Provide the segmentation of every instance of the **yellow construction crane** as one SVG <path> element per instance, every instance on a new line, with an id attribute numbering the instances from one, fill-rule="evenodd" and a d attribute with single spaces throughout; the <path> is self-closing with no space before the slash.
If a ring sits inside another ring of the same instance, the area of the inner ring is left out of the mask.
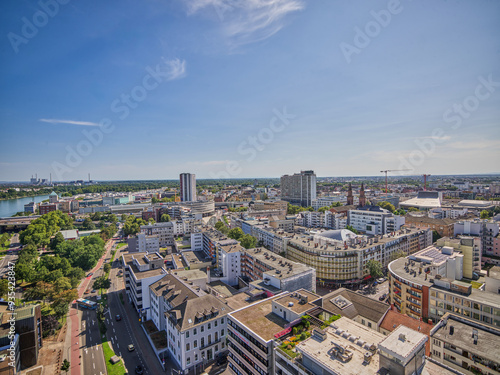
<path id="1" fill-rule="evenodd" d="M 386 193 L 387 195 L 388 191 L 388 185 L 387 174 L 388 172 L 401 171 L 410 171 L 410 169 L 402 169 L 400 170 L 383 170 L 379 172 L 381 173 L 385 173 L 385 183 L 386 189 L 385 187 Z"/>

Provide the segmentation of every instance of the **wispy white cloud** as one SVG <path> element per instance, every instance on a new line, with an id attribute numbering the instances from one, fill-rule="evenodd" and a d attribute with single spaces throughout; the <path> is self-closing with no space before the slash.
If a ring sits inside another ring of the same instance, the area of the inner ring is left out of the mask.
<path id="1" fill-rule="evenodd" d="M 39 119 L 40 123 L 41 122 L 56 124 L 66 124 L 70 125 L 87 126 L 99 126 L 99 124 L 98 123 L 83 121 L 66 120 L 60 119 Z"/>
<path id="2" fill-rule="evenodd" d="M 164 60 L 164 62 L 168 69 L 167 73 L 168 77 L 167 76 L 166 80 L 169 81 L 177 79 L 182 78 L 186 75 L 186 62 L 187 61 L 176 58 L 177 59 L 169 60 Z"/>
<path id="3" fill-rule="evenodd" d="M 214 9 L 221 23 L 225 35 L 228 39 L 229 44 L 236 46 L 250 43 L 266 39 L 278 32 L 284 25 L 284 17 L 290 13 L 304 9 L 305 6 L 303 0 L 185 0 L 188 10 L 188 14 L 194 14 L 205 9 L 210 7 Z"/>

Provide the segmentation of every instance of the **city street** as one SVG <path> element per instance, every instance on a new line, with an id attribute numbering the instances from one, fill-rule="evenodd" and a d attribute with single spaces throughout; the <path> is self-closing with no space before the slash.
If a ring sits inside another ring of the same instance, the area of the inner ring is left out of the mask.
<path id="1" fill-rule="evenodd" d="M 144 369 L 144 374 L 154 374 L 165 373 L 154 353 L 140 325 L 136 311 L 130 305 L 124 293 L 124 298 L 125 304 L 122 304 L 119 294 L 124 292 L 124 282 L 123 278 L 118 276 L 118 272 L 121 268 L 121 261 L 115 261 L 112 265 L 110 276 L 112 283 L 108 293 L 108 301 L 109 311 L 107 315 L 106 323 L 108 328 L 107 333 L 108 339 L 116 354 L 123 358 L 126 367 L 129 373 L 134 373 L 137 365 L 142 365 Z M 135 351 L 129 352 L 127 348 L 129 344 L 134 345 Z M 121 321 L 116 321 L 116 314 L 121 316 Z M 121 253 L 117 252 L 118 260 Z"/>
<path id="2" fill-rule="evenodd" d="M 97 319 L 93 318 L 89 319 L 87 315 L 83 316 L 82 312 L 80 312 L 75 303 L 70 308 L 68 316 L 71 321 L 71 348 L 79 347 L 79 350 L 72 349 L 69 361 L 71 364 L 71 375 L 82 375 L 81 366 L 84 365 L 84 374 L 100 374 L 100 372 L 94 372 L 94 366 L 102 371 L 102 367 L 100 363 L 104 364 L 104 375 L 106 372 L 104 358 L 100 341 L 99 332 L 92 326 L 89 331 L 89 340 L 83 333 L 83 329 L 87 329 L 88 321 Z M 114 244 L 115 240 L 109 240 L 106 245 L 106 249 L 105 253 L 91 272 L 96 273 L 104 263 L 104 260 L 110 256 L 110 251 Z M 78 298 L 87 297 L 84 293 L 88 288 L 92 288 L 93 277 L 86 277 L 82 282 L 78 288 Z M 86 313 L 94 314 L 95 317 L 95 312 L 86 311 Z M 86 325 L 82 325 L 84 321 Z"/>
<path id="3" fill-rule="evenodd" d="M 81 344 L 82 354 L 83 374 L 93 374 L 97 375 L 106 374 L 106 365 L 104 361 L 99 330 L 97 322 L 96 312 L 92 310 L 84 310 L 80 312 L 81 316 Z"/>

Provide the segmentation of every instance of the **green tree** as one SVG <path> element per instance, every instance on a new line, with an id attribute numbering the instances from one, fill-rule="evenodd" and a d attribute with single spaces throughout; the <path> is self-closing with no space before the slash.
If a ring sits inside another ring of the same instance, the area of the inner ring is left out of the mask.
<path id="1" fill-rule="evenodd" d="M 366 265 L 369 271 L 371 277 L 375 279 L 383 276 L 382 267 L 381 263 L 377 261 L 373 260 L 369 260 Z"/>
<path id="2" fill-rule="evenodd" d="M 392 213 L 396 210 L 394 206 L 394 205 L 389 202 L 385 201 L 381 201 L 383 202 L 378 203 L 378 206 L 391 212 Z"/>
<path id="3" fill-rule="evenodd" d="M 104 272 L 106 273 L 110 272 L 111 268 L 111 265 L 108 263 L 107 262 L 104 266 Z"/>
<path id="4" fill-rule="evenodd" d="M 65 241 L 64 237 L 61 232 L 58 232 L 52 240 L 51 243 L 51 249 L 55 250 L 58 244 L 62 243 Z"/>
<path id="5" fill-rule="evenodd" d="M 225 225 L 222 221 L 218 221 L 215 225 L 215 228 L 220 231 L 222 227 L 225 227 Z"/>
<path id="6" fill-rule="evenodd" d="M 9 284 L 8 279 L 3 279 L 1 280 L 0 281 L 0 298 L 3 298 L 7 296 L 9 290 L 8 285 Z"/>
<path id="7" fill-rule="evenodd" d="M 358 234 L 358 231 L 356 229 L 349 225 L 348 226 L 347 224 L 346 229 L 351 231 L 352 232 L 356 234 Z"/>
<path id="8" fill-rule="evenodd" d="M 318 210 L 318 212 L 322 212 L 323 213 L 327 211 L 328 209 L 329 211 L 329 207 L 325 207 L 327 206 L 323 207 L 320 207 Z"/>
<path id="9" fill-rule="evenodd" d="M 489 219 L 490 215 L 488 211 L 486 210 L 482 210 L 480 213 L 480 218 L 483 219 Z"/>
<path id="10" fill-rule="evenodd" d="M 231 239 L 239 240 L 244 234 L 244 233 L 241 228 L 237 227 L 232 229 L 228 231 L 228 237 L 233 238 Z"/>
<path id="11" fill-rule="evenodd" d="M 241 246 L 245 247 L 247 249 L 255 248 L 257 243 L 257 239 L 251 235 L 247 234 L 242 235 L 239 240 L 241 244 Z"/>
<path id="12" fill-rule="evenodd" d="M 70 368 L 70 362 L 66 359 L 64 359 L 61 367 L 61 371 L 65 371 L 66 373 L 67 374 Z"/>
<path id="13" fill-rule="evenodd" d="M 162 214 L 160 218 L 160 222 L 170 222 L 171 220 L 171 219 L 170 215 L 166 214 Z"/>
<path id="14" fill-rule="evenodd" d="M 88 217 L 86 217 L 82 225 L 82 229 L 87 230 L 95 230 L 96 228 L 96 227 L 92 220 Z"/>
<path id="15" fill-rule="evenodd" d="M 433 242 L 435 242 L 442 237 L 436 230 L 433 230 L 432 234 Z"/>
<path id="16" fill-rule="evenodd" d="M 93 284 L 93 288 L 96 289 L 108 289 L 111 285 L 111 280 L 105 277 L 106 276 L 103 276 L 96 278 Z"/>
<path id="17" fill-rule="evenodd" d="M 417 212 L 420 210 L 414 207 L 409 207 L 408 210 L 408 212 Z"/>
<path id="18" fill-rule="evenodd" d="M 401 258 L 406 256 L 406 253 L 402 250 L 397 250 L 391 254 L 391 261 Z"/>
<path id="19" fill-rule="evenodd" d="M 150 225 L 152 225 L 156 223 L 156 222 L 153 218 L 149 218 L 148 223 Z"/>

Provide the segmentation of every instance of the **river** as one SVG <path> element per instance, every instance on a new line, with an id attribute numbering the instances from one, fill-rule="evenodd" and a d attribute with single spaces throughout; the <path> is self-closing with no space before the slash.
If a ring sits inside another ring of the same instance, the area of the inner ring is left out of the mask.
<path id="1" fill-rule="evenodd" d="M 38 203 L 49 198 L 49 195 L 40 195 L 42 196 L 29 197 L 25 197 L 16 199 L 4 200 L 0 200 L 0 217 L 10 217 L 20 211 L 24 211 L 24 205 L 34 200 L 34 201 Z"/>

